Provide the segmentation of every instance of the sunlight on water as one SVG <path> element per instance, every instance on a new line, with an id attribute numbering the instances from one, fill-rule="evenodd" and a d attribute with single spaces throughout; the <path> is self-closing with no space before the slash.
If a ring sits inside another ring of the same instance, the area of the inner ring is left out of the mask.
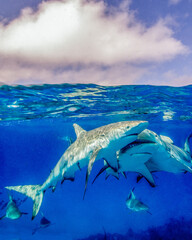
<path id="1" fill-rule="evenodd" d="M 12 120 L 40 118 L 58 118 L 62 117 L 67 118 L 74 117 L 78 118 L 87 117 L 91 117 L 97 115 L 104 116 L 109 116 L 121 114 L 122 119 L 132 118 L 157 119 L 161 116 L 164 121 L 173 120 L 190 120 L 192 117 L 192 101 L 191 96 L 192 86 L 180 88 L 166 87 L 140 86 L 129 86 L 107 87 L 92 85 L 76 85 L 65 84 L 61 85 L 54 85 L 32 86 L 28 87 L 20 86 L 10 87 L 12 86 L 0 86 L 0 98 L 1 102 L 0 115 L 1 120 Z"/>

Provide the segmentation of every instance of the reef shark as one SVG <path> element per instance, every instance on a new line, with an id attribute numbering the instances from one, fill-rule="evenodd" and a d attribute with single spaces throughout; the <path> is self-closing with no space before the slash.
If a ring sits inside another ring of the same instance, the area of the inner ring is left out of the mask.
<path id="1" fill-rule="evenodd" d="M 184 149 L 178 147 L 174 145 L 172 140 L 169 137 L 161 135 L 160 136 L 150 130 L 146 129 L 138 135 L 136 140 L 117 151 L 118 171 L 115 171 L 105 162 L 104 166 L 97 175 L 93 182 L 102 172 L 106 170 L 106 179 L 110 174 L 118 178 L 121 172 L 124 176 L 126 172 L 135 172 L 139 173 L 138 181 L 143 176 L 154 188 L 155 184 L 151 171 L 152 172 L 162 171 L 174 173 L 184 172 L 188 172 L 192 173 L 192 161 L 190 148 L 189 144 L 189 140 L 192 136 L 191 134 L 186 140 L 184 145 Z"/>
<path id="2" fill-rule="evenodd" d="M 139 200 L 137 199 L 136 198 L 133 192 L 134 191 L 134 187 L 130 192 L 127 199 L 126 200 L 126 204 L 127 208 L 131 210 L 136 212 L 141 211 L 145 211 L 149 213 L 150 215 L 151 213 L 149 211 L 149 207 L 145 204 Z"/>
<path id="3" fill-rule="evenodd" d="M 21 193 L 26 195 L 32 198 L 33 202 L 33 206 L 32 221 L 38 213 L 43 199 L 43 196 L 47 189 L 50 188 L 54 191 L 58 182 L 60 181 L 62 182 L 67 179 L 73 180 L 75 175 L 76 171 L 86 166 L 88 166 L 86 175 L 84 197 L 86 190 L 89 176 L 91 172 L 93 165 L 95 161 L 102 158 L 106 160 L 110 166 L 112 168 L 116 171 L 118 168 L 118 164 L 116 156 L 116 152 L 123 147 L 137 139 L 137 135 L 143 131 L 148 126 L 148 122 L 144 121 L 123 121 L 99 127 L 95 129 L 88 131 L 84 130 L 78 124 L 73 124 L 77 138 L 67 149 L 62 156 L 46 180 L 42 185 L 28 185 L 12 186 L 4 187 L 10 190 L 14 190 Z"/>
<path id="4" fill-rule="evenodd" d="M 99 175 L 106 170 L 106 179 L 111 175 L 119 179 L 119 175 L 120 173 L 124 176 L 126 177 L 126 172 L 135 172 L 144 177 L 149 182 L 152 187 L 155 187 L 155 183 L 153 177 L 146 164 L 152 157 L 154 152 L 157 150 L 157 145 L 154 144 L 154 142 L 147 141 L 148 144 L 144 144 L 147 142 L 141 142 L 137 137 L 137 139 L 124 147 L 116 152 L 118 165 L 118 171 L 114 171 L 113 167 L 112 169 L 109 164 L 104 160 L 104 166 L 99 172 L 96 176 L 93 182 L 94 182 Z"/>
<path id="5" fill-rule="evenodd" d="M 150 172 L 160 171 L 164 171 L 174 173 L 184 172 L 188 172 L 192 173 L 192 168 L 191 170 L 192 165 L 191 163 L 192 159 L 189 144 L 189 140 L 191 136 L 191 135 L 187 138 L 183 149 L 173 144 L 173 142 L 169 137 L 161 135 L 160 136 L 155 133 L 154 132 L 147 129 L 142 132 L 142 133 L 138 135 L 138 140 L 136 140 L 136 144 L 147 147 L 148 143 L 152 146 L 151 151 L 147 151 L 152 153 L 152 157 L 146 163 L 146 165 Z"/>
<path id="6" fill-rule="evenodd" d="M 9 195 L 9 201 L 6 208 L 6 214 L 4 216 L 0 217 L 0 221 L 1 220 L 5 218 L 8 218 L 14 220 L 20 218 L 23 214 L 27 214 L 29 213 L 21 212 L 20 211 L 18 207 L 13 199 L 11 195 Z"/>

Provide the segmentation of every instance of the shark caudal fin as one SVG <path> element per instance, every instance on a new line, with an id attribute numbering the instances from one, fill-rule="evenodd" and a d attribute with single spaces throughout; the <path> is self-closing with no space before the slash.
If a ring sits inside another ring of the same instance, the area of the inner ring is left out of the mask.
<path id="1" fill-rule="evenodd" d="M 23 194 L 31 198 L 32 198 L 33 202 L 33 207 L 32 220 L 33 220 L 39 211 L 43 198 L 43 194 L 44 194 L 42 190 L 41 189 L 41 185 L 26 185 L 22 186 L 23 185 L 19 186 L 12 186 L 4 187 L 9 190 L 13 190 Z"/>

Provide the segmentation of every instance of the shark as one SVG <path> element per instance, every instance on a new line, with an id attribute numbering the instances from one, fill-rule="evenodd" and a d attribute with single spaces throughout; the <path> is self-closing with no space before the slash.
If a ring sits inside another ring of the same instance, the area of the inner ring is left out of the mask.
<path id="1" fill-rule="evenodd" d="M 113 123 L 99 127 L 95 129 L 87 131 L 82 128 L 77 124 L 73 124 L 74 129 L 77 137 L 75 141 L 69 146 L 59 160 L 56 165 L 47 178 L 43 184 L 39 185 L 28 185 L 10 186 L 4 187 L 9 190 L 13 190 L 24 194 L 29 197 L 33 199 L 33 204 L 32 221 L 39 211 L 43 198 L 45 192 L 51 187 L 53 192 L 54 192 L 59 181 L 62 183 L 66 180 L 74 180 L 75 176 L 75 172 L 86 166 L 87 168 L 85 183 L 84 198 L 86 191 L 89 177 L 95 161 L 101 159 L 105 159 L 110 167 L 115 171 L 117 171 L 118 167 L 116 152 L 128 144 L 136 140 L 139 133 L 140 133 L 149 126 L 147 121 L 123 121 L 121 122 Z"/>
<path id="2" fill-rule="evenodd" d="M 126 176 L 126 172 L 135 172 L 146 179 L 152 187 L 155 187 L 155 182 L 151 173 L 146 164 L 152 157 L 155 152 L 156 152 L 158 147 L 154 142 L 150 141 L 144 141 L 138 140 L 140 134 L 144 133 L 142 131 L 138 136 L 136 140 L 132 142 L 116 152 L 117 159 L 118 165 L 118 171 L 114 171 L 113 167 L 112 169 L 109 164 L 104 160 L 104 166 L 99 172 L 94 179 L 92 183 L 97 179 L 100 174 L 106 170 L 106 175 L 105 179 L 106 179 L 111 175 L 119 179 L 119 174 L 122 174 L 125 178 Z"/>
<path id="3" fill-rule="evenodd" d="M 173 141 L 169 137 L 161 135 L 158 135 L 154 132 L 150 130 L 146 129 L 143 132 L 138 135 L 138 140 L 136 140 L 136 144 L 143 145 L 147 146 L 149 144 L 154 147 L 150 148 L 154 150 L 151 151 L 152 157 L 146 163 L 146 165 L 150 172 L 164 171 L 167 172 L 173 173 L 188 172 L 192 173 L 192 155 L 190 150 L 189 141 L 190 137 L 191 139 L 191 134 L 186 140 L 184 146 L 184 148 L 181 148 L 175 145 L 174 145 Z"/>
<path id="4" fill-rule="evenodd" d="M 152 214 L 149 211 L 149 207 L 141 201 L 137 199 L 136 198 L 134 192 L 133 194 L 134 189 L 134 187 L 130 192 L 126 200 L 126 204 L 127 208 L 133 211 L 137 212 L 141 211 L 145 211 L 150 214 Z"/>
<path id="5" fill-rule="evenodd" d="M 137 139 L 124 147 L 118 151 L 117 151 L 118 171 L 115 171 L 105 162 L 103 167 L 100 171 L 95 178 L 93 183 L 101 173 L 106 170 L 106 178 L 111 175 L 116 176 L 114 177 L 119 178 L 119 173 L 121 173 L 125 176 L 126 172 L 135 172 L 139 174 L 138 181 L 143 177 L 147 180 L 152 187 L 155 187 L 155 182 L 151 173 L 154 172 L 163 171 L 173 173 L 188 172 L 192 173 L 192 156 L 189 144 L 189 141 L 192 136 L 192 133 L 186 140 L 183 149 L 178 147 L 174 145 L 172 140 L 167 136 L 162 135 L 158 135 L 154 132 L 148 129 L 146 129 L 138 135 Z"/>
<path id="6" fill-rule="evenodd" d="M 146 165 L 146 164 L 150 159 L 152 156 L 151 152 L 147 152 L 143 151 L 137 152 L 136 148 L 130 150 L 126 149 L 126 153 L 125 154 L 125 149 L 121 149 L 121 150 L 117 152 L 118 170 L 116 171 L 112 168 L 111 168 L 109 164 L 104 160 L 104 166 L 98 173 L 92 182 L 93 184 L 100 174 L 106 170 L 106 174 L 105 179 L 107 179 L 110 175 L 115 177 L 115 178 L 119 179 L 119 174 L 121 173 L 125 178 L 127 177 L 126 172 L 135 172 L 137 173 L 146 179 L 152 187 L 155 187 L 155 182 L 151 173 Z M 146 147 L 150 147 L 152 146 L 148 146 Z"/>
<path id="7" fill-rule="evenodd" d="M 0 221 L 1 220 L 5 218 L 8 218 L 14 220 L 20 218 L 23 214 L 27 214 L 29 213 L 21 212 L 13 199 L 11 195 L 9 195 L 9 201 L 7 205 L 6 212 L 6 214 L 4 216 L 0 217 Z"/>

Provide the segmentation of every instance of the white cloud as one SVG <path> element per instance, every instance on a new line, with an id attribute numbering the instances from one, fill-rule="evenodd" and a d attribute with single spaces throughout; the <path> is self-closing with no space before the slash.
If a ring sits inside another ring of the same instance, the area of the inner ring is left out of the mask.
<path id="1" fill-rule="evenodd" d="M 104 82 L 104 75 L 106 75 L 105 83 L 113 81 L 121 83 L 120 79 L 125 78 L 118 70 L 123 70 L 122 74 L 126 72 L 128 78 L 133 79 L 137 79 L 143 71 L 143 67 L 139 72 L 138 64 L 165 61 L 171 59 L 180 54 L 185 54 L 189 51 L 180 41 L 174 38 L 174 34 L 166 20 L 160 20 L 155 24 L 148 28 L 136 19 L 133 12 L 128 9 L 130 1 L 126 1 L 117 9 L 114 8 L 108 9 L 103 1 L 69 0 L 51 0 L 40 4 L 36 12 L 29 8 L 23 9 L 21 15 L 16 19 L 7 24 L 0 22 L 0 73 L 1 81 L 15 83 L 22 80 L 27 83 L 36 79 L 41 82 L 49 81 L 56 82 L 64 81 L 73 82 L 99 81 L 97 83 Z M 55 69 L 58 68 L 69 67 L 74 70 L 62 71 L 59 75 L 55 73 Z M 108 67 L 105 71 L 101 70 L 103 65 Z M 125 71 L 125 63 L 130 64 Z M 90 78 L 89 76 L 91 72 L 95 75 Z M 133 69 L 137 69 L 139 74 L 135 73 Z M 79 65 L 81 70 L 77 71 Z M 138 65 L 133 68 L 133 64 Z M 84 76 L 89 77 L 87 80 Z"/>
<path id="2" fill-rule="evenodd" d="M 166 22 L 160 21 L 148 29 L 143 25 L 135 20 L 131 14 L 117 11 L 107 17 L 104 13 L 106 8 L 103 2 L 86 2 L 82 0 L 68 0 L 66 1 L 51 1 L 40 4 L 37 12 L 34 12 L 30 9 L 24 9 L 21 16 L 10 23 L 6 26 L 1 25 L 0 30 L 0 54 L 8 58 L 18 59 L 21 61 L 26 61 L 30 63 L 55 64 L 60 64 L 64 65 L 71 64 L 88 64 L 92 63 L 101 64 L 112 64 L 122 62 L 153 61 L 161 61 L 169 59 L 180 53 L 184 53 L 186 49 L 179 41 L 173 38 L 171 29 L 166 26 Z"/>
<path id="3" fill-rule="evenodd" d="M 135 81 L 148 71 L 146 68 L 132 66 L 128 66 L 124 64 L 119 65 L 115 66 L 102 68 L 98 66 L 92 66 L 84 68 L 74 68 L 68 69 L 64 71 L 52 71 L 52 69 L 32 67 L 27 67 L 21 66 L 17 64 L 7 65 L 0 65 L 0 83 L 8 83 L 12 85 L 19 84 L 29 85 L 34 84 L 42 84 L 46 83 L 50 84 L 55 83 L 55 84 L 66 83 L 94 83 L 102 85 L 109 85 L 134 84 Z"/>
<path id="4" fill-rule="evenodd" d="M 179 87 L 180 86 L 191 85 L 192 83 L 192 75 L 190 74 L 186 74 L 188 73 L 184 74 L 184 73 L 179 74 L 174 70 L 170 70 L 166 72 L 165 71 L 163 78 L 164 76 L 164 82 L 169 82 L 170 85 Z"/>
<path id="5" fill-rule="evenodd" d="M 160 70 L 162 71 L 159 71 L 155 68 L 150 68 L 143 78 L 139 80 L 138 84 L 148 84 L 159 85 L 170 86 L 179 87 L 188 85 L 192 85 L 192 75 L 191 68 L 189 72 L 187 68 L 183 71 L 182 69 L 176 69 L 170 68 L 170 70 L 166 71 Z"/>

